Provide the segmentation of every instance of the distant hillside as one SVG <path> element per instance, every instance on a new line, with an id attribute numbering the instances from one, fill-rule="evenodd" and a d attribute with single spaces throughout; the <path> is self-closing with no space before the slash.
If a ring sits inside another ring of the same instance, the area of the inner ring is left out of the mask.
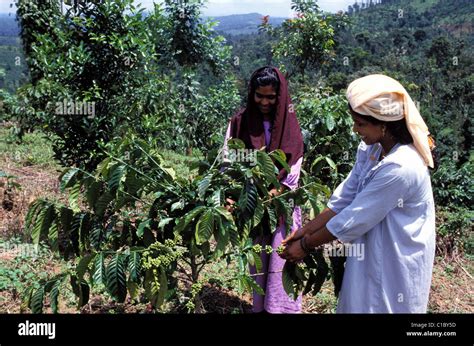
<path id="1" fill-rule="evenodd" d="M 250 34 L 256 32 L 262 21 L 263 15 L 256 13 L 250 13 L 248 14 L 241 14 L 225 16 L 211 17 L 204 17 L 204 18 L 213 20 L 218 22 L 217 30 L 226 34 L 234 35 L 245 34 Z M 4 36 L 15 37 L 19 35 L 19 27 L 14 15 L 9 16 L 8 14 L 0 13 L 0 36 Z M 269 23 L 273 25 L 279 25 L 287 18 L 273 17 L 269 17 Z"/>
<path id="2" fill-rule="evenodd" d="M 356 6 L 355 2 L 348 10 L 349 14 L 353 15 L 357 25 L 361 25 L 365 29 L 373 30 L 375 25 L 380 30 L 390 30 L 395 28 L 412 27 L 419 29 L 430 27 L 434 28 L 443 29 L 456 36 L 469 34 L 471 37 L 474 32 L 474 0 L 376 0 L 372 1 L 372 5 L 365 5 L 366 0 L 362 2 L 359 0 Z"/>
<path id="3" fill-rule="evenodd" d="M 12 92 L 25 80 L 27 72 L 26 69 L 26 65 L 21 63 L 24 59 L 20 44 L 19 32 L 19 27 L 14 14 L 10 15 L 6 14 L 0 14 L 0 88 Z"/>
<path id="4" fill-rule="evenodd" d="M 348 75 L 364 68 L 385 67 L 390 66 L 395 71 L 402 71 L 409 65 L 413 68 L 413 61 L 425 62 L 416 66 L 421 69 L 420 76 L 423 77 L 423 71 L 426 67 L 427 59 L 444 54 L 444 61 L 456 56 L 468 59 L 472 55 L 474 39 L 474 26 L 473 22 L 474 0 L 381 0 L 381 4 L 374 1 L 372 6 L 350 6 L 348 11 L 351 24 L 337 34 L 339 62 L 346 57 L 350 60 L 350 64 L 346 66 L 335 65 L 346 76 L 340 87 L 344 86 L 350 78 L 355 77 Z M 465 60 L 465 70 L 469 71 L 473 67 Z M 413 74 L 413 71 L 404 71 L 408 74 Z"/>
<path id="5" fill-rule="evenodd" d="M 328 65 L 324 74 L 327 79 L 327 84 L 337 91 L 344 91 L 349 83 L 355 79 L 369 74 L 382 73 L 393 77 L 402 83 L 416 102 L 432 133 L 436 138 L 440 156 L 446 158 L 451 157 L 453 151 L 462 153 L 463 157 L 459 162 L 464 164 L 472 154 L 473 137 L 472 104 L 474 100 L 474 33 L 473 26 L 474 0 L 381 0 L 381 2 L 373 0 L 371 6 L 351 6 L 348 11 L 351 24 L 338 31 L 336 39 L 338 43 L 334 62 Z"/>
<path id="6" fill-rule="evenodd" d="M 0 13 L 0 36 L 4 36 L 15 37 L 19 35 L 19 26 L 17 21 L 15 15 L 9 15 L 4 13 Z"/>
<path id="7" fill-rule="evenodd" d="M 225 16 L 215 17 L 205 17 L 219 22 L 218 26 L 216 28 L 217 31 L 222 32 L 228 35 L 232 35 L 251 34 L 258 31 L 258 27 L 262 22 L 263 15 L 256 13 L 251 13 L 247 14 L 241 14 Z M 269 23 L 275 26 L 279 25 L 288 18 L 274 17 L 269 16 Z"/>

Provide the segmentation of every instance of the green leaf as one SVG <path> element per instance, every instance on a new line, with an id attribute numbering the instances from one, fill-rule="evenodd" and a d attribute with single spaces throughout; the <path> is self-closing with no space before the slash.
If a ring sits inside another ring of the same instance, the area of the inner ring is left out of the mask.
<path id="1" fill-rule="evenodd" d="M 331 131 L 333 130 L 336 124 L 334 117 L 330 114 L 328 114 L 325 119 L 325 123 L 328 130 Z"/>
<path id="2" fill-rule="evenodd" d="M 164 218 L 160 220 L 158 226 L 159 229 L 163 230 L 164 227 L 171 222 L 174 221 L 174 218 Z"/>
<path id="3" fill-rule="evenodd" d="M 270 207 L 269 206 L 266 210 L 267 212 L 269 223 L 269 227 L 271 232 L 273 233 L 276 229 L 278 220 L 276 215 L 275 210 Z"/>
<path id="4" fill-rule="evenodd" d="M 228 210 L 223 207 L 218 207 L 214 209 L 228 221 L 232 223 L 234 223 L 234 219 L 232 215 Z"/>
<path id="5" fill-rule="evenodd" d="M 160 288 L 158 297 L 157 298 L 156 305 L 159 307 L 163 304 L 168 290 L 168 285 L 166 273 L 164 270 L 160 270 L 159 280 L 160 284 Z"/>
<path id="6" fill-rule="evenodd" d="M 51 224 L 48 231 L 48 236 L 49 242 L 53 251 L 57 252 L 59 251 L 58 240 L 58 224 L 56 220 L 54 220 Z"/>
<path id="7" fill-rule="evenodd" d="M 292 217 L 293 209 L 289 204 L 287 201 L 282 198 L 275 198 L 274 197 L 273 202 L 275 204 L 276 210 L 278 216 L 283 216 L 285 221 L 285 226 L 287 234 L 288 235 L 291 230 L 291 229 L 293 222 Z"/>
<path id="8" fill-rule="evenodd" d="M 147 297 L 151 303 L 155 308 L 160 307 L 155 303 L 157 303 L 157 299 L 159 294 L 160 289 L 160 285 L 159 280 L 155 277 L 154 272 L 158 274 L 157 271 L 159 269 L 149 269 L 146 271 L 145 278 L 145 293 Z"/>
<path id="9" fill-rule="evenodd" d="M 111 163 L 112 159 L 111 157 L 108 157 L 103 160 L 103 161 L 99 163 L 96 169 L 97 174 L 96 175 L 97 177 L 101 176 L 105 176 L 108 170 L 109 164 Z"/>
<path id="10" fill-rule="evenodd" d="M 79 196 L 81 189 L 81 183 L 82 182 L 78 181 L 72 187 L 70 191 L 68 199 L 71 209 L 75 212 L 79 212 L 80 210 L 78 203 Z"/>
<path id="11" fill-rule="evenodd" d="M 344 266 L 346 261 L 346 257 L 344 256 L 330 256 L 331 270 L 332 279 L 334 284 L 334 291 L 336 296 L 338 296 L 341 288 L 344 274 L 345 268 Z"/>
<path id="12" fill-rule="evenodd" d="M 318 250 L 318 251 L 310 255 L 313 259 L 313 263 L 316 263 L 316 275 L 311 283 L 313 287 L 313 291 L 312 292 L 314 295 L 318 293 L 326 280 L 328 275 L 329 269 L 328 265 L 324 257 L 322 250 Z"/>
<path id="13" fill-rule="evenodd" d="M 230 234 L 223 225 L 221 218 L 216 218 L 217 226 L 215 230 L 214 231 L 214 239 L 215 237 L 217 243 L 215 251 L 216 253 L 216 258 L 218 258 L 223 255 L 228 244 L 230 239 Z"/>
<path id="14" fill-rule="evenodd" d="M 286 172 L 289 173 L 291 170 L 286 160 L 286 156 L 284 152 L 280 149 L 278 149 L 273 151 L 269 154 L 271 158 L 275 161 L 279 163 Z"/>
<path id="15" fill-rule="evenodd" d="M 250 251 L 246 253 L 247 260 L 248 262 L 251 266 L 255 266 L 254 252 Z"/>
<path id="16" fill-rule="evenodd" d="M 252 254 L 253 252 L 254 261 L 257 272 L 260 273 L 262 270 L 262 265 L 261 254 L 258 253 L 253 251 Z"/>
<path id="17" fill-rule="evenodd" d="M 109 188 L 112 192 L 117 190 L 123 177 L 126 172 L 126 166 L 122 164 L 118 164 L 112 168 L 112 172 L 109 180 L 108 181 L 108 186 Z"/>
<path id="18" fill-rule="evenodd" d="M 210 184 L 213 177 L 213 174 L 208 174 L 202 178 L 203 179 L 198 182 L 198 195 L 201 200 L 203 200 L 206 192 Z"/>
<path id="19" fill-rule="evenodd" d="M 206 259 L 210 252 L 210 245 L 209 241 L 204 241 L 199 247 L 199 248 L 201 251 L 204 258 Z"/>
<path id="20" fill-rule="evenodd" d="M 316 196 L 321 192 L 323 192 L 328 199 L 331 194 L 331 191 L 328 186 L 318 183 L 313 182 L 308 188 L 309 191 L 315 196 Z"/>
<path id="21" fill-rule="evenodd" d="M 277 169 L 269 155 L 266 153 L 261 151 L 257 151 L 257 166 L 259 166 L 261 170 L 264 174 L 265 178 L 269 183 L 273 183 L 276 182 L 276 178 L 278 173 Z"/>
<path id="22" fill-rule="evenodd" d="M 79 281 L 82 281 L 83 279 L 84 275 L 88 269 L 88 267 L 90 263 L 95 257 L 94 255 L 85 255 L 85 256 L 81 258 L 76 268 L 76 275 Z"/>
<path id="23" fill-rule="evenodd" d="M 239 233 L 238 232 L 235 226 L 233 227 L 228 227 L 227 230 L 229 234 L 229 238 L 232 245 L 236 247 L 238 247 L 240 243 Z"/>
<path id="24" fill-rule="evenodd" d="M 38 244 L 43 239 L 47 239 L 50 227 L 55 220 L 56 215 L 54 205 L 52 204 L 43 204 L 43 208 L 37 218 L 36 218 L 32 233 L 32 239 L 34 244 Z"/>
<path id="25" fill-rule="evenodd" d="M 100 197 L 95 207 L 95 213 L 100 217 L 104 215 L 105 211 L 114 197 L 109 191 L 105 191 Z"/>
<path id="26" fill-rule="evenodd" d="M 295 300 L 297 299 L 297 296 L 295 290 L 295 286 L 296 284 L 294 280 L 294 276 L 295 264 L 294 264 L 290 262 L 286 261 L 283 268 L 282 277 L 282 281 L 285 292 L 289 295 L 289 297 Z"/>
<path id="27" fill-rule="evenodd" d="M 128 280 L 127 283 L 127 288 L 130 296 L 132 300 L 136 300 L 138 298 L 139 292 L 139 284 L 130 280 Z"/>
<path id="28" fill-rule="evenodd" d="M 94 269 L 92 277 L 93 277 L 93 281 L 95 284 L 100 283 L 106 285 L 107 281 L 106 275 L 105 260 L 104 253 L 101 252 L 96 255 L 94 261 Z"/>
<path id="29" fill-rule="evenodd" d="M 237 205 L 241 212 L 244 222 L 253 216 L 257 205 L 258 193 L 256 186 L 249 180 L 247 180 L 244 187 L 241 192 Z"/>
<path id="30" fill-rule="evenodd" d="M 221 189 L 218 189 L 212 194 L 211 199 L 212 203 L 215 208 L 217 208 L 221 206 Z"/>
<path id="31" fill-rule="evenodd" d="M 77 277 L 75 275 L 71 275 L 70 280 L 73 292 L 79 299 L 78 302 L 78 308 L 80 308 L 85 305 L 89 301 L 90 289 L 86 281 L 84 280 L 79 281 Z"/>
<path id="32" fill-rule="evenodd" d="M 141 222 L 140 223 L 137 229 L 137 233 L 136 233 L 139 238 L 142 238 L 145 230 L 145 228 L 150 228 L 150 227 L 152 220 L 148 219 Z"/>
<path id="33" fill-rule="evenodd" d="M 107 282 L 107 288 L 110 295 L 117 301 L 121 303 L 125 301 L 127 290 L 126 284 L 125 265 L 125 257 L 122 255 L 117 253 L 112 259 L 108 265 L 106 270 Z"/>
<path id="34" fill-rule="evenodd" d="M 243 255 L 239 255 L 237 258 L 238 261 L 237 261 L 239 272 L 243 273 L 244 272 L 245 272 L 246 267 L 246 263 L 244 263 L 244 255 L 242 254 Z"/>
<path id="35" fill-rule="evenodd" d="M 67 188 L 73 186 L 76 182 L 77 177 L 79 170 L 76 168 L 68 168 L 63 174 L 60 178 L 60 191 L 63 192 Z"/>
<path id="36" fill-rule="evenodd" d="M 239 276 L 238 279 L 238 286 L 237 288 L 238 292 L 242 294 L 243 293 L 246 291 L 250 291 L 251 289 L 251 287 L 246 279 L 246 277 L 244 276 Z"/>
<path id="37" fill-rule="evenodd" d="M 91 228 L 90 215 L 89 213 L 85 213 L 81 215 L 80 226 L 78 230 L 79 232 L 79 245 L 81 250 L 84 251 L 89 249 L 90 241 L 90 234 Z"/>
<path id="38" fill-rule="evenodd" d="M 168 289 L 166 272 L 160 268 L 156 269 L 151 269 L 147 270 L 146 274 L 145 283 L 145 292 L 152 305 L 156 308 L 160 308 L 163 303 Z"/>
<path id="39" fill-rule="evenodd" d="M 141 258 L 139 252 L 135 251 L 130 254 L 129 259 L 128 265 L 129 273 L 129 281 L 136 282 L 134 283 L 139 283 L 140 281 L 141 265 Z"/>
<path id="40" fill-rule="evenodd" d="M 184 200 L 180 200 L 176 202 L 171 205 L 171 211 L 180 210 L 182 210 L 183 209 L 185 204 L 184 205 Z"/>
<path id="41" fill-rule="evenodd" d="M 32 294 L 29 306 L 33 314 L 37 314 L 42 313 L 43 309 L 44 289 L 44 285 L 42 285 Z"/>
<path id="42" fill-rule="evenodd" d="M 65 234 L 68 234 L 71 228 L 73 220 L 74 220 L 74 212 L 70 209 L 64 206 L 60 208 L 60 216 L 59 218 L 61 227 Z"/>
<path id="43" fill-rule="evenodd" d="M 22 301 L 20 307 L 20 311 L 26 311 L 27 307 L 31 309 L 31 302 L 33 294 L 35 290 L 34 286 L 29 286 L 25 288 L 25 290 L 22 295 Z"/>
<path id="44" fill-rule="evenodd" d="M 313 170 L 316 165 L 321 161 L 325 159 L 325 157 L 321 155 L 318 155 L 314 161 L 312 163 L 310 167 L 310 171 L 313 172 L 314 172 Z"/>
<path id="45" fill-rule="evenodd" d="M 95 181 L 88 186 L 86 193 L 86 199 L 88 203 L 91 208 L 94 208 L 99 196 L 100 196 L 100 192 L 103 185 L 101 182 Z"/>
<path id="46" fill-rule="evenodd" d="M 126 191 L 130 194 L 136 196 L 138 192 L 142 187 L 146 186 L 143 180 L 136 176 L 138 174 L 132 171 L 128 171 L 126 177 L 124 184 L 126 188 Z"/>
<path id="47" fill-rule="evenodd" d="M 207 208 L 203 206 L 199 206 L 194 209 L 188 213 L 184 216 L 178 219 L 174 231 L 175 232 L 179 234 L 180 233 L 188 226 L 191 221 L 206 209 Z"/>
<path id="48" fill-rule="evenodd" d="M 227 144 L 229 149 L 244 149 L 246 148 L 245 143 L 240 139 L 236 138 L 232 138 L 228 140 Z"/>
<path id="49" fill-rule="evenodd" d="M 102 225 L 98 223 L 94 223 L 94 224 L 90 233 L 90 242 L 92 245 L 94 249 L 99 250 L 101 249 L 101 246 L 104 239 L 104 233 L 105 233 Z"/>
<path id="50" fill-rule="evenodd" d="M 199 220 L 196 225 L 196 231 L 195 235 L 197 245 L 201 244 L 209 240 L 213 232 L 214 226 L 214 217 L 212 209 L 207 209 L 201 216 Z"/>
<path id="51" fill-rule="evenodd" d="M 337 172 L 337 167 L 333 160 L 329 157 L 325 157 L 326 160 L 329 165 L 333 170 Z"/>
<path id="52" fill-rule="evenodd" d="M 257 203 L 256 206 L 255 211 L 252 222 L 252 226 L 255 227 L 259 225 L 263 218 L 265 209 L 260 199 L 257 199 Z"/>
<path id="53" fill-rule="evenodd" d="M 30 231 L 30 229 L 35 222 L 34 222 L 38 216 L 44 208 L 44 207 L 47 202 L 41 199 L 36 200 L 30 204 L 27 214 L 25 218 L 25 230 Z"/>
<path id="54" fill-rule="evenodd" d="M 250 277 L 246 277 L 247 285 L 251 287 L 256 293 L 263 296 L 264 294 L 265 296 L 265 292 L 261 286 L 256 282 L 254 278 Z"/>
<path id="55" fill-rule="evenodd" d="M 56 280 L 54 283 L 53 287 L 51 288 L 50 295 L 50 300 L 52 312 L 55 314 L 58 313 L 58 307 L 59 289 L 61 284 L 61 280 Z"/>

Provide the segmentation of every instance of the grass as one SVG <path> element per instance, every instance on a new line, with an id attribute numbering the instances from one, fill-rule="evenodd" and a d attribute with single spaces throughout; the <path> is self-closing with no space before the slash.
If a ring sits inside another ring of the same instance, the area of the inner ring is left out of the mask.
<path id="1" fill-rule="evenodd" d="M 26 289 L 31 287 L 38 288 L 40 280 L 46 280 L 59 272 L 67 269 L 68 263 L 59 259 L 54 256 L 47 246 L 43 244 L 36 246 L 26 242 L 18 237 L 13 237 L 7 240 L 0 238 L 0 312 L 18 313 L 24 311 L 21 305 L 22 298 Z M 66 308 L 67 303 L 74 302 L 74 297 L 72 293 L 67 290 L 63 292 L 62 308 Z"/>
<path id="2" fill-rule="evenodd" d="M 0 161 L 12 164 L 17 167 L 36 166 L 39 168 L 51 171 L 56 169 L 60 169 L 60 165 L 55 162 L 53 158 L 53 150 L 50 142 L 47 137 L 43 132 L 37 131 L 25 134 L 22 142 L 18 142 L 13 132 L 13 127 L 7 127 L 5 126 L 0 128 Z"/>
<path id="3" fill-rule="evenodd" d="M 197 163 L 203 157 L 199 152 L 195 151 L 192 156 L 186 156 L 175 152 L 171 150 L 163 149 L 160 153 L 167 165 L 171 167 L 175 172 L 177 177 L 182 177 L 180 178 L 187 179 L 193 177 L 197 175 L 197 169 L 190 169 L 191 165 Z"/>

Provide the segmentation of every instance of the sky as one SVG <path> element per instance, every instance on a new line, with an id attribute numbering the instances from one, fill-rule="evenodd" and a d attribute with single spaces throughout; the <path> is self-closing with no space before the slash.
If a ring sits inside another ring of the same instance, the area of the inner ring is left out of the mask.
<path id="1" fill-rule="evenodd" d="M 291 10 L 290 8 L 291 0 L 208 0 L 205 9 L 203 10 L 203 14 L 209 16 L 217 16 L 235 14 L 242 14 L 256 12 L 264 15 L 268 15 L 278 17 L 291 17 Z M 353 4 L 356 0 L 319 0 L 318 3 L 323 10 L 332 12 L 336 12 L 340 10 L 346 10 L 348 6 Z M 10 4 L 15 0 L 0 0 L 0 13 L 5 13 L 14 12 L 14 8 L 10 9 Z M 136 3 L 140 3 L 146 8 L 151 9 L 153 1 L 158 1 L 156 0 L 136 0 Z"/>

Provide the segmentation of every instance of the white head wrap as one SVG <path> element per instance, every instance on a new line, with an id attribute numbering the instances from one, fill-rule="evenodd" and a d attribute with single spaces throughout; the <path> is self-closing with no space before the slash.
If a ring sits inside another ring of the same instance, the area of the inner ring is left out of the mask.
<path id="1" fill-rule="evenodd" d="M 397 121 L 405 118 L 407 127 L 413 139 L 415 147 L 427 166 L 434 167 L 433 160 L 428 140 L 429 131 L 413 101 L 403 86 L 397 81 L 385 75 L 370 75 L 358 79 L 352 82 L 349 86 L 347 90 L 346 96 L 353 110 L 357 113 L 370 116 L 382 121 Z"/>

